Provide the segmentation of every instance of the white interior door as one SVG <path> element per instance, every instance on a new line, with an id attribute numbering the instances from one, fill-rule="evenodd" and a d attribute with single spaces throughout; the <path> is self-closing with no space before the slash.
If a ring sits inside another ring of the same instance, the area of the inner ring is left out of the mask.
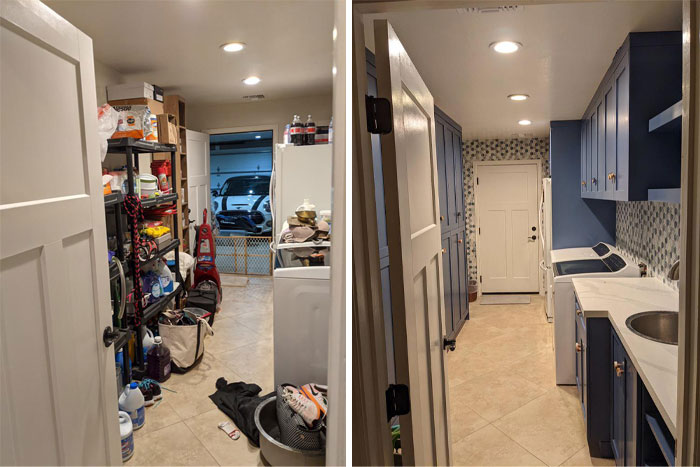
<path id="1" fill-rule="evenodd" d="M 3 0 L 0 4 L 0 94 L 0 330 L 0 465 L 104 465 L 121 463 L 116 380 L 113 348 L 103 346 L 102 332 L 111 322 L 105 219 L 97 125 L 92 40 L 37 0 Z"/>
<path id="2" fill-rule="evenodd" d="M 539 288 L 538 259 L 539 255 L 538 242 L 539 231 L 537 214 L 538 182 L 538 167 L 536 163 L 500 164 L 477 164 L 476 174 L 477 178 L 476 197 L 478 215 L 479 239 L 477 253 L 481 278 L 481 292 L 486 293 L 525 292 L 537 292 Z"/>
<path id="3" fill-rule="evenodd" d="M 410 392 L 411 411 L 400 417 L 403 465 L 449 465 L 450 451 L 445 355 L 442 343 L 445 330 L 442 259 L 441 251 L 437 171 L 434 130 L 434 105 L 433 98 L 389 23 L 385 19 L 374 22 L 378 97 L 389 99 L 393 110 L 393 131 L 381 138 L 386 212 L 394 213 L 392 222 L 387 222 L 391 268 L 391 296 L 394 313 L 394 340 L 397 384 L 407 384 Z"/>
<path id="4" fill-rule="evenodd" d="M 194 225 L 201 225 L 203 220 L 203 211 L 206 207 L 208 211 L 208 224 L 212 224 L 210 204 L 210 152 L 209 135 L 204 133 L 197 132 L 190 130 L 186 130 L 187 164 L 187 183 L 189 207 L 191 209 L 190 218 L 195 222 L 190 225 L 190 236 L 193 253 L 195 245 L 194 241 L 196 233 L 194 230 Z"/>

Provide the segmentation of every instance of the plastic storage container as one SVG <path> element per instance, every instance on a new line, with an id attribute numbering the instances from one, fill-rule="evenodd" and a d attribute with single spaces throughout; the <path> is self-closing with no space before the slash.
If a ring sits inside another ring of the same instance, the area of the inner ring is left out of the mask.
<path id="1" fill-rule="evenodd" d="M 130 417 L 128 413 L 123 411 L 119 411 L 119 417 L 121 441 L 121 449 L 122 461 L 125 462 L 133 456 L 134 450 L 133 425 Z"/>
<path id="2" fill-rule="evenodd" d="M 119 399 L 119 409 L 127 413 L 131 419 L 133 425 L 133 429 L 137 430 L 142 427 L 145 422 L 145 414 L 144 399 L 143 395 L 138 387 L 138 383 L 134 382 L 127 386 Z"/>
<path id="3" fill-rule="evenodd" d="M 159 382 L 163 382 L 170 378 L 171 372 L 171 361 L 170 350 L 162 343 L 162 339 L 160 336 L 156 336 L 154 340 L 154 344 L 148 352 L 147 355 L 147 367 L 148 377 Z"/>

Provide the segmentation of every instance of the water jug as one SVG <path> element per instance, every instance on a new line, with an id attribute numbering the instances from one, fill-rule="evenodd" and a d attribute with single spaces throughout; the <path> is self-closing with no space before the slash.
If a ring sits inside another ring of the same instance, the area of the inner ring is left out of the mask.
<path id="1" fill-rule="evenodd" d="M 162 343 L 162 339 L 160 336 L 156 336 L 154 340 L 154 344 L 148 352 L 147 357 L 147 370 L 149 378 L 150 378 L 159 382 L 163 382 L 167 380 L 171 373 L 171 363 L 170 350 Z"/>
<path id="2" fill-rule="evenodd" d="M 119 399 L 119 409 L 125 412 L 127 412 L 131 419 L 133 425 L 133 429 L 137 430 L 142 427 L 145 421 L 145 414 L 144 399 L 143 395 L 138 387 L 138 383 L 134 382 L 127 386 Z"/>
<path id="3" fill-rule="evenodd" d="M 132 457 L 134 450 L 133 429 L 133 425 L 130 417 L 128 413 L 123 411 L 119 411 L 119 417 L 121 441 L 121 453 L 123 462 L 125 462 Z"/>

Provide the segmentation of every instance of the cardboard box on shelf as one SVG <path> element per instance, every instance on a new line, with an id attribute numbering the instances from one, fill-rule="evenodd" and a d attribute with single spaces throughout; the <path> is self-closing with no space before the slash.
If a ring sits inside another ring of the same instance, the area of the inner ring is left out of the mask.
<path id="1" fill-rule="evenodd" d="M 157 115 L 165 113 L 163 103 L 157 101 L 152 99 L 142 98 L 131 98 L 133 99 L 128 99 L 110 100 L 108 103 L 113 106 L 124 105 L 144 105 L 148 106 L 150 110 L 152 115 Z"/>
<path id="2" fill-rule="evenodd" d="M 170 114 L 157 114 L 158 138 L 159 142 L 166 144 L 178 144 L 178 130 L 176 118 Z"/>
<path id="3" fill-rule="evenodd" d="M 163 102 L 163 93 L 161 88 L 145 82 L 137 82 L 135 83 L 119 84 L 107 86 L 107 94 L 108 100 L 117 100 L 137 98 L 143 98 L 154 99 Z"/>

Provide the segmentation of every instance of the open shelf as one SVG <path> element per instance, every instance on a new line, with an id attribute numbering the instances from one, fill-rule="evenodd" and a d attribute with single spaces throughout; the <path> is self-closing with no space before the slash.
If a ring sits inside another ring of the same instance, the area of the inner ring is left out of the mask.
<path id="1" fill-rule="evenodd" d="M 141 199 L 141 203 L 144 208 L 149 208 L 169 203 L 175 202 L 178 198 L 177 192 L 158 196 L 151 198 L 147 198 Z"/>
<path id="2" fill-rule="evenodd" d="M 131 331 L 128 329 L 117 329 L 119 336 L 114 343 L 114 351 L 116 352 L 127 345 L 131 336 Z"/>
<path id="3" fill-rule="evenodd" d="M 119 271 L 117 267 L 115 262 L 112 262 L 109 264 L 110 280 L 113 280 L 119 277 Z M 125 276 L 129 271 L 129 262 L 127 261 L 121 261 Z"/>
<path id="4" fill-rule="evenodd" d="M 173 144 L 164 144 L 155 142 L 139 140 L 135 138 L 121 138 L 117 139 L 108 139 L 108 153 L 125 153 L 129 147 L 134 153 L 153 153 L 172 152 L 176 150 L 176 146 Z"/>
<path id="5" fill-rule="evenodd" d="M 143 316 L 142 323 L 146 323 L 163 311 L 164 311 L 168 304 L 174 299 L 181 293 L 183 289 L 181 284 L 176 282 L 174 285 L 173 291 L 165 295 L 158 300 L 147 307 L 143 312 Z"/>
<path id="6" fill-rule="evenodd" d="M 142 267 L 149 266 L 159 259 L 164 257 L 167 253 L 177 248 L 180 244 L 180 239 L 174 239 L 163 248 L 160 248 L 154 257 L 146 261 L 142 261 L 140 264 Z"/>
<path id="7" fill-rule="evenodd" d="M 315 242 L 311 241 L 312 242 L 292 243 L 279 243 L 275 246 L 277 250 L 281 250 L 301 248 L 328 248 L 332 245 L 330 241 Z"/>
<path id="8" fill-rule="evenodd" d="M 680 129 L 681 125 L 682 107 L 682 101 L 679 101 L 649 120 L 649 132 L 657 131 L 660 132 L 672 131 Z"/>
<path id="9" fill-rule="evenodd" d="M 120 203 L 123 201 L 123 196 L 121 192 L 113 192 L 113 193 L 106 195 L 104 195 L 104 199 L 105 207 L 110 207 Z"/>

